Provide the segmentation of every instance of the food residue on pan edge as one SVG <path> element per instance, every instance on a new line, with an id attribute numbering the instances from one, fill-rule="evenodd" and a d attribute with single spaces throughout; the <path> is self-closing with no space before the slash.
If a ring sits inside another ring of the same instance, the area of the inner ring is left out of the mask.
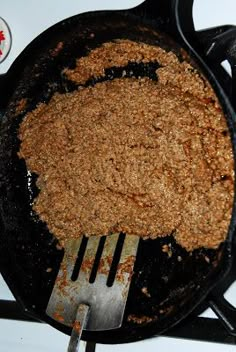
<path id="1" fill-rule="evenodd" d="M 90 76 L 103 75 L 109 53 L 109 66 L 125 66 L 129 61 L 142 62 L 158 61 L 162 66 L 156 71 L 159 81 L 153 81 L 147 78 L 120 78 L 104 82 L 66 94 L 55 93 L 48 104 L 41 104 L 33 111 L 27 114 L 20 126 L 19 135 L 21 142 L 19 156 L 25 159 L 28 168 L 39 175 L 37 185 L 40 191 L 32 207 L 47 224 L 50 231 L 61 240 L 82 235 L 104 235 L 115 232 L 124 232 L 128 234 L 136 234 L 145 238 L 154 238 L 172 233 L 179 244 L 190 251 L 198 247 L 216 248 L 225 238 L 230 220 L 233 197 L 234 170 L 231 143 L 226 122 L 214 92 L 204 78 L 186 62 L 179 62 L 174 53 L 166 53 L 163 49 L 149 45 L 123 40 L 111 43 L 107 43 L 90 52 L 88 56 L 77 60 L 77 68 L 63 73 L 70 75 L 70 79 L 83 84 Z M 94 61 L 93 56 L 97 56 L 99 50 L 99 61 Z M 90 67 L 85 72 L 81 67 Z M 112 45 L 112 52 L 106 49 Z"/>

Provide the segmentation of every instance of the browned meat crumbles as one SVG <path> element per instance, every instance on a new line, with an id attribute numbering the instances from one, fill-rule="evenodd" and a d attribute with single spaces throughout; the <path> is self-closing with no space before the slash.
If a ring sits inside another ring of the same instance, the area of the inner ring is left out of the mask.
<path id="1" fill-rule="evenodd" d="M 139 43 L 128 40 L 117 40 L 113 42 L 107 42 L 90 52 L 88 56 L 80 58 L 77 60 L 75 69 L 65 69 L 64 74 L 71 80 L 81 83 L 85 83 L 91 76 L 99 77 L 105 75 L 105 69 L 117 66 L 124 66 L 131 62 L 144 62 L 144 63 L 157 60 L 161 65 L 165 66 L 179 63 L 175 54 L 171 52 L 168 53 L 158 46 L 153 46 L 143 43 Z"/>
<path id="2" fill-rule="evenodd" d="M 48 104 L 42 104 L 26 116 L 21 124 L 19 134 L 21 141 L 19 156 L 25 159 L 28 169 L 38 174 L 37 185 L 40 191 L 33 205 L 34 209 L 47 224 L 50 231 L 61 240 L 82 235 L 104 235 L 120 231 L 148 238 L 173 234 L 177 242 L 189 251 L 200 247 L 215 248 L 225 239 L 230 219 L 233 200 L 234 169 L 230 138 L 224 116 L 212 90 L 202 77 L 186 62 L 180 63 L 174 53 L 165 53 L 163 49 L 127 41 L 110 43 L 94 50 L 87 58 L 78 59 L 78 69 L 67 71 L 71 79 L 84 82 L 92 75 L 102 75 L 107 64 L 123 66 L 130 60 L 149 61 L 151 56 L 164 65 L 157 70 L 159 81 L 153 81 L 147 78 L 121 78 L 96 84 L 92 87 L 81 88 L 71 93 L 54 95 Z M 110 46 L 113 50 L 111 57 L 107 59 Z M 135 50 L 142 52 L 142 57 L 134 54 Z M 80 71 L 81 65 L 89 69 Z M 118 56 L 113 60 L 114 50 Z M 93 62 L 95 56 L 99 61 Z M 127 55 L 123 58 L 124 50 Z"/>
<path id="3" fill-rule="evenodd" d="M 194 95 L 204 98 L 207 92 L 208 96 L 214 97 L 214 94 L 207 83 L 195 70 L 193 75 L 193 68 L 185 61 L 181 63 L 173 52 L 168 52 L 157 46 L 152 46 L 145 43 L 139 43 L 128 40 L 117 40 L 113 42 L 108 42 L 91 51 L 88 56 L 79 58 L 76 63 L 75 69 L 65 69 L 64 74 L 71 80 L 83 84 L 91 77 L 99 77 L 105 75 L 105 69 L 117 66 L 121 67 L 126 65 L 131 62 L 141 63 L 155 62 L 157 61 L 163 67 L 158 70 L 159 79 L 164 83 L 168 83 L 170 81 L 184 91 L 189 91 Z"/>

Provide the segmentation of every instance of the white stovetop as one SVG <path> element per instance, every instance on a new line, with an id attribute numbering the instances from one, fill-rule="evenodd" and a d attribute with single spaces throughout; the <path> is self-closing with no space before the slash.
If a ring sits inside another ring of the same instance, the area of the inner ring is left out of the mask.
<path id="1" fill-rule="evenodd" d="M 41 32 L 52 25 L 61 20 L 76 14 L 92 10 L 119 9 L 131 8 L 143 2 L 142 0 L 121 0 L 117 1 L 101 0 L 36 0 L 0 0 L 0 17 L 6 20 L 11 30 L 13 40 L 11 50 L 6 60 L 0 64 L 0 74 L 5 73 L 15 59 L 28 43 L 36 37 Z M 67 347 L 69 337 L 59 332 L 46 324 L 19 322 L 0 319 L 0 352 L 65 352 Z M 211 352 L 230 352 L 236 351 L 236 346 L 211 343 L 207 343 L 178 339 L 162 337 L 155 337 L 155 338 L 136 343 L 121 345 L 97 345 L 96 352 L 140 352 L 144 350 L 152 352 L 156 351 L 173 350 L 184 352 L 206 351 Z M 194 18 L 196 30 L 224 24 L 236 24 L 236 0 L 195 0 L 194 9 Z M 12 295 L 0 275 L 0 299 L 13 299 Z M 226 294 L 227 299 L 236 306 L 236 283 L 234 283 Z M 208 310 L 202 316 L 214 317 L 214 313 Z M 85 347 L 82 344 L 81 351 Z"/>

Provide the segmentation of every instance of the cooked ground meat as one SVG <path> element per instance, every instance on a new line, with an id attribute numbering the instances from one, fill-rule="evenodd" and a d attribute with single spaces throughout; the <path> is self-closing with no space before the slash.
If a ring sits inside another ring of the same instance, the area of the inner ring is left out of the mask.
<path id="1" fill-rule="evenodd" d="M 188 91 L 197 96 L 202 98 L 209 97 L 215 98 L 215 94 L 211 89 L 209 85 L 187 61 L 180 62 L 177 57 L 173 52 L 167 52 L 159 46 L 152 46 L 145 43 L 140 43 L 128 40 L 117 40 L 113 42 L 108 42 L 91 51 L 88 56 L 77 59 L 75 69 L 65 69 L 64 72 L 67 78 L 80 84 L 83 84 L 92 77 L 98 77 L 105 76 L 105 69 L 125 66 L 129 63 L 141 63 L 157 62 L 163 67 L 158 70 L 158 75 L 162 82 L 172 81 L 172 84 L 176 85 L 184 91 Z"/>
<path id="2" fill-rule="evenodd" d="M 128 40 L 115 40 L 117 41 L 103 43 L 100 47 L 96 48 L 90 52 L 88 56 L 77 59 L 76 66 L 74 69 L 65 68 L 64 73 L 70 80 L 84 84 L 90 77 L 99 77 L 105 75 L 105 69 L 117 66 L 125 66 L 130 62 L 141 62 L 146 63 L 152 61 L 158 61 L 160 65 L 165 66 L 175 64 L 179 64 L 178 58 L 176 56 L 173 52 L 168 52 L 157 46 L 152 46 L 145 43 L 140 43 Z"/>
<path id="3" fill-rule="evenodd" d="M 147 78 L 121 78 L 96 84 L 92 87 L 80 88 L 72 93 L 62 94 L 56 93 L 47 104 L 41 104 L 33 111 L 27 114 L 20 126 L 19 135 L 21 142 L 19 156 L 25 159 L 28 169 L 38 174 L 37 185 L 40 191 L 32 206 L 42 220 L 46 222 L 50 231 L 61 240 L 82 235 L 104 235 L 116 232 L 123 232 L 149 238 L 174 234 L 177 242 L 189 251 L 200 247 L 215 248 L 225 239 L 230 219 L 233 200 L 234 171 L 231 144 L 225 119 L 214 94 L 208 83 L 186 62 L 180 63 L 174 53 L 166 53 L 166 58 L 158 58 L 163 55 L 163 49 L 127 41 L 114 43 L 109 43 L 95 50 L 86 58 L 78 59 L 76 68 L 67 72 L 72 80 L 83 83 L 91 76 L 103 74 L 102 58 L 105 64 L 124 66 L 129 60 L 144 61 L 156 60 L 164 65 L 157 70 L 158 81 L 153 81 Z M 134 47 L 143 54 L 137 58 L 133 53 Z M 89 70 L 80 72 L 82 62 Z M 113 50 L 107 62 L 106 59 L 111 45 Z M 122 50 L 127 52 L 127 58 L 123 59 Z M 95 63 L 94 56 L 100 59 Z"/>

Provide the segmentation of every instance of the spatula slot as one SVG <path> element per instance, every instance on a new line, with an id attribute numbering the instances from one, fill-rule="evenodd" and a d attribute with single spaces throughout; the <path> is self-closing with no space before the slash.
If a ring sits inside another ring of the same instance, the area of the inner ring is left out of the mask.
<path id="1" fill-rule="evenodd" d="M 94 282 L 96 278 L 97 273 L 100 261 L 103 251 L 106 239 L 106 236 L 102 236 L 99 242 L 99 243 L 95 257 L 91 273 L 89 280 L 89 283 L 94 283 Z"/>
<path id="2" fill-rule="evenodd" d="M 118 266 L 120 259 L 126 235 L 122 233 L 119 236 L 115 250 L 113 258 L 110 269 L 107 280 L 107 286 L 110 287 L 113 285 L 117 271 Z"/>
<path id="3" fill-rule="evenodd" d="M 78 254 L 74 267 L 71 277 L 72 282 L 73 281 L 76 281 L 78 277 L 79 273 L 83 260 L 83 259 L 86 249 L 88 241 L 88 238 L 84 236 L 83 238 L 79 249 Z"/>

